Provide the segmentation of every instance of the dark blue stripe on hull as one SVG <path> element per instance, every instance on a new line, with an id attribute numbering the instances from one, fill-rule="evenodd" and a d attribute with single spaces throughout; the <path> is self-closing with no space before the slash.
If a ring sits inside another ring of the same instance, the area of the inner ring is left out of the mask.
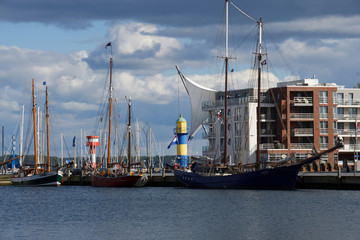
<path id="1" fill-rule="evenodd" d="M 12 183 L 15 185 L 25 185 L 34 186 L 32 185 L 56 186 L 59 184 L 57 183 L 61 183 L 62 177 L 62 175 L 57 173 L 51 173 L 45 173 L 37 175 L 35 175 L 27 177 L 17 178 L 12 178 Z"/>
<path id="2" fill-rule="evenodd" d="M 185 185 L 189 187 L 198 188 L 231 188 L 254 189 L 291 189 L 295 187 L 296 180 L 299 170 L 300 172 L 301 165 L 292 165 L 294 166 L 281 167 L 272 169 L 268 169 L 225 176 L 201 176 L 195 173 L 191 172 L 186 172 L 175 170 L 175 175 L 176 179 Z"/>

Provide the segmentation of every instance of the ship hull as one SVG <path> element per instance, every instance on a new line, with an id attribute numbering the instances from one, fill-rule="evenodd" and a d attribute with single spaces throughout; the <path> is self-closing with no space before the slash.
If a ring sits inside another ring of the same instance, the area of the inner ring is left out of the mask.
<path id="1" fill-rule="evenodd" d="M 51 171 L 53 172 L 48 172 L 40 174 L 38 174 L 30 176 L 22 177 L 15 177 L 11 178 L 11 181 L 13 185 L 18 185 L 39 186 L 59 186 L 61 185 L 62 177 L 62 172 L 60 171 Z"/>
<path id="2" fill-rule="evenodd" d="M 270 169 L 261 170 L 223 176 L 202 176 L 196 173 L 192 172 L 188 172 L 179 170 L 175 170 L 174 173 L 177 180 L 183 184 L 188 187 L 197 188 L 215 188 L 250 189 L 291 189 L 295 188 L 296 178 L 300 170 L 302 165 L 298 163 L 298 165 L 287 166 Z"/>
<path id="3" fill-rule="evenodd" d="M 92 175 L 91 182 L 92 182 L 92 186 L 97 187 L 134 187 L 138 181 L 141 177 L 142 176 L 137 175 L 127 176 L 105 177 L 104 177 L 97 175 Z"/>

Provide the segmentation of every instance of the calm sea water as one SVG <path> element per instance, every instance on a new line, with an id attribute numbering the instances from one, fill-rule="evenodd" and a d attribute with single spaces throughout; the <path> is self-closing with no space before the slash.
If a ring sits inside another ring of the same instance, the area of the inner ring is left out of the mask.
<path id="1" fill-rule="evenodd" d="M 0 239 L 135 239 L 347 239 L 360 239 L 360 211 L 359 207 L 360 191 L 303 190 L 285 191 L 237 190 L 200 190 L 181 188 L 98 188 L 79 186 L 41 187 L 18 187 L 8 186 L 0 188 L 1 204 L 0 227 Z"/>

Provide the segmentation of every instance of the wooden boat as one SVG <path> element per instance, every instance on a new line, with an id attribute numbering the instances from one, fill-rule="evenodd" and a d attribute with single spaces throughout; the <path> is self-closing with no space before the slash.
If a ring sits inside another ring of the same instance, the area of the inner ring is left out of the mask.
<path id="1" fill-rule="evenodd" d="M 128 140 L 129 144 L 128 157 L 127 167 L 123 167 L 122 164 L 118 164 L 119 168 L 115 169 L 111 168 L 111 160 L 110 162 L 111 154 L 111 144 L 112 118 L 112 106 L 113 102 L 112 89 L 112 71 L 113 61 L 111 55 L 110 62 L 110 74 L 109 95 L 108 109 L 109 108 L 108 122 L 107 161 L 106 169 L 102 169 L 100 168 L 96 169 L 94 173 L 91 178 L 91 182 L 92 186 L 97 187 L 132 187 L 139 186 L 138 182 L 141 180 L 140 183 L 145 182 L 145 177 L 141 174 L 131 172 L 131 150 L 130 146 L 131 142 L 131 135 L 130 131 L 131 127 L 131 100 L 129 100 L 129 123 Z M 105 45 L 111 47 L 111 43 Z"/>
<path id="2" fill-rule="evenodd" d="M 36 109 L 35 96 L 34 79 L 32 79 L 33 106 L 33 117 L 34 139 L 34 146 L 35 164 L 34 168 L 26 168 L 24 164 L 21 167 L 17 175 L 11 178 L 13 185 L 27 185 L 50 186 L 60 186 L 62 178 L 62 172 L 59 170 L 51 170 L 50 161 L 49 135 L 49 124 L 48 101 L 48 92 L 46 86 L 46 108 L 47 130 L 47 158 L 48 160 L 47 165 L 47 169 L 45 170 L 38 167 L 38 159 L 36 131 Z"/>

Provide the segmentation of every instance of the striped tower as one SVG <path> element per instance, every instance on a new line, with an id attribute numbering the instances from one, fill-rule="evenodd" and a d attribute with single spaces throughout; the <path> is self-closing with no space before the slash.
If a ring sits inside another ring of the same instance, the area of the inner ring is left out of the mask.
<path id="1" fill-rule="evenodd" d="M 188 166 L 187 157 L 187 123 L 185 119 L 180 115 L 176 122 L 177 126 L 176 128 L 176 132 L 178 140 L 177 145 L 177 154 L 178 164 L 182 167 L 186 168 Z"/>
<path id="2" fill-rule="evenodd" d="M 91 162 L 91 167 L 95 169 L 96 167 L 96 146 L 100 146 L 99 140 L 99 136 L 87 136 L 87 141 L 86 146 L 90 146 L 89 147 Z"/>

